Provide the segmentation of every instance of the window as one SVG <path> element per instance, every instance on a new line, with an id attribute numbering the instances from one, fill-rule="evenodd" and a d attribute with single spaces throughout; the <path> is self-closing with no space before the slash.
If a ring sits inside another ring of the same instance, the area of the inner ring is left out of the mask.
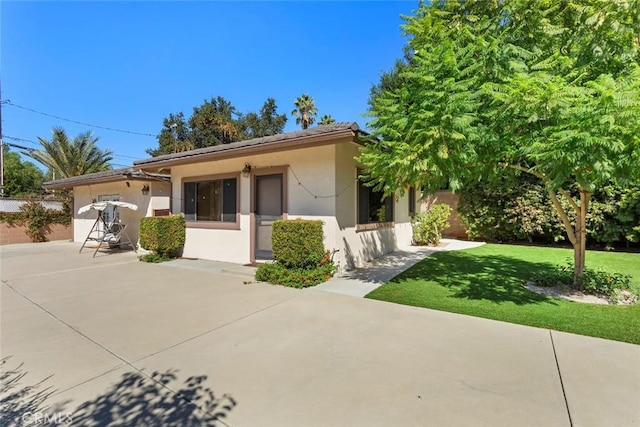
<path id="1" fill-rule="evenodd" d="M 115 217 L 115 206 L 107 206 L 102 213 L 105 224 L 110 224 L 114 221 Z M 98 195 L 98 202 L 107 201 L 120 201 L 120 195 Z"/>
<path id="2" fill-rule="evenodd" d="M 358 224 L 365 224 L 387 222 L 393 222 L 393 197 L 384 197 L 383 191 L 374 191 L 372 187 L 366 186 L 364 182 L 358 181 Z"/>
<path id="3" fill-rule="evenodd" d="M 408 204 L 409 202 L 408 210 L 409 216 L 414 216 L 416 212 L 416 190 L 413 186 L 409 188 L 408 193 Z"/>
<path id="4" fill-rule="evenodd" d="M 202 221 L 228 223 L 237 223 L 237 202 L 238 198 L 237 191 L 237 177 L 232 178 L 216 179 L 187 182 L 183 184 L 184 213 L 186 221 Z"/>

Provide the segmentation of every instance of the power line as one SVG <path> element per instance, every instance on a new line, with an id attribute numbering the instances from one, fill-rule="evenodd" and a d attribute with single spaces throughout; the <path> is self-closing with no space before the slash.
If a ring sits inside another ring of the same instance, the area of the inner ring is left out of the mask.
<path id="1" fill-rule="evenodd" d="M 55 115 L 40 111 L 13 103 L 9 100 L 5 100 L 1 103 L 38 114 L 73 123 L 95 128 L 107 130 L 117 132 L 137 135 L 153 137 L 155 138 L 157 136 L 152 134 L 132 131 L 114 128 L 82 122 L 65 118 Z"/>
<path id="2" fill-rule="evenodd" d="M 40 144 L 32 140 L 21 138 L 6 135 L 2 135 L 2 138 L 4 138 L 16 141 L 27 142 L 39 146 Z M 112 153 L 111 156 L 121 158 L 135 160 L 139 160 L 142 158 L 130 156 L 117 154 Z M 16 146 L 17 145 L 13 144 L 5 143 L 8 145 Z M 22 149 L 35 150 L 32 148 L 24 148 Z"/>

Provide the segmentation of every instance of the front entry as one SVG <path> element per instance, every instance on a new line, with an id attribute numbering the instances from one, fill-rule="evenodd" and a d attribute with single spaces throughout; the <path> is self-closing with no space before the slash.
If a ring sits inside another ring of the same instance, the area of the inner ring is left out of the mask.
<path id="1" fill-rule="evenodd" d="M 284 199 L 283 198 L 283 173 L 260 175 L 255 176 L 255 190 L 254 194 L 255 200 L 255 252 L 254 256 L 256 260 L 264 260 L 273 259 L 272 246 L 272 226 L 273 222 L 283 218 Z"/>

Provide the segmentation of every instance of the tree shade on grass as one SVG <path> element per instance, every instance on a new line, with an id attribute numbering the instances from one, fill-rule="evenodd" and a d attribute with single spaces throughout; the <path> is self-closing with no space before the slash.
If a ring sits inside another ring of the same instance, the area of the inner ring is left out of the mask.
<path id="1" fill-rule="evenodd" d="M 490 244 L 469 250 L 435 253 L 366 296 L 368 298 L 533 326 L 614 340 L 640 344 L 640 304 L 629 306 L 598 305 L 573 302 L 537 294 L 526 289 L 523 285 L 535 271 L 555 268 L 558 264 L 565 265 L 573 253 L 568 249 Z M 640 291 L 640 254 L 601 252 L 591 252 L 587 254 L 591 268 L 599 267 L 631 276 L 632 286 L 636 292 Z"/>

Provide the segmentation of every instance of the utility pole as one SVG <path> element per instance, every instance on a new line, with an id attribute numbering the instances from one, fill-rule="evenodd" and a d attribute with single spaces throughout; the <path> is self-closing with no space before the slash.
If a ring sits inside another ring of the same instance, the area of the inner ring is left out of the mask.
<path id="1" fill-rule="evenodd" d="M 0 82 L 0 197 L 4 197 L 4 146 L 2 140 L 2 105 L 4 104 L 4 100 L 2 100 L 1 81 Z"/>

